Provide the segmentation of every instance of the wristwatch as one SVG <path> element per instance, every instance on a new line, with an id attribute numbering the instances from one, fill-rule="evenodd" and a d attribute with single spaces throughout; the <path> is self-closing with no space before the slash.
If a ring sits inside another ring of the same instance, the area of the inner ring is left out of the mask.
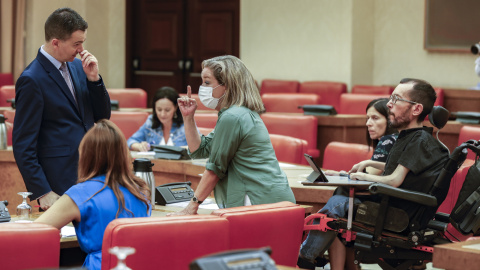
<path id="1" fill-rule="evenodd" d="M 202 204 L 204 202 L 199 200 L 198 199 L 196 196 L 193 196 L 192 201 L 198 203 L 198 204 Z"/>

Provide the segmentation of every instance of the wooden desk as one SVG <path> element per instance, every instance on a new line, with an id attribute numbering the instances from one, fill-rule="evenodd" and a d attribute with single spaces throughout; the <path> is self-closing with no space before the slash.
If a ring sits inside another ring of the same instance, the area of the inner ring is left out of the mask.
<path id="1" fill-rule="evenodd" d="M 155 164 L 152 168 L 157 186 L 166 183 L 191 181 L 193 190 L 195 190 L 200 179 L 200 175 L 205 171 L 205 160 L 196 160 L 176 161 L 155 159 L 151 161 Z M 310 167 L 293 165 L 288 167 L 282 168 L 285 172 L 288 178 L 289 182 L 298 204 L 314 206 L 312 211 L 318 211 L 328 200 L 332 195 L 335 187 L 306 187 L 300 184 L 312 170 Z M 13 209 L 22 202 L 22 197 L 16 194 L 21 191 L 26 191 L 26 188 L 13 156 L 11 148 L 7 150 L 0 150 L 0 200 L 9 200 L 9 209 Z M 37 204 L 37 201 L 29 203 L 32 207 Z M 38 207 L 34 207 L 34 211 L 38 211 Z"/>
<path id="2" fill-rule="evenodd" d="M 480 262 L 480 239 L 477 240 L 467 241 L 448 244 L 438 245 L 434 246 L 433 261 L 433 267 L 450 270 L 478 269 Z M 476 249 L 468 248 L 469 245 L 471 247 L 476 246 Z"/>

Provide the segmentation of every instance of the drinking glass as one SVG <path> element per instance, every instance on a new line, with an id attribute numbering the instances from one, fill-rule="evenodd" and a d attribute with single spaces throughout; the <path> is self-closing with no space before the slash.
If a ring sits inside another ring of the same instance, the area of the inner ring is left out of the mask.
<path id="1" fill-rule="evenodd" d="M 131 247 L 113 247 L 109 249 L 109 253 L 116 255 L 118 262 L 116 267 L 111 269 L 112 270 L 133 270 L 125 264 L 125 260 L 127 256 L 135 253 L 135 248 Z"/>
<path id="2" fill-rule="evenodd" d="M 16 214 L 18 218 L 18 220 L 30 220 L 30 218 L 32 210 L 31 206 L 27 203 L 27 197 L 33 193 L 30 192 L 19 192 L 17 193 L 23 197 L 23 202 L 17 206 L 16 210 Z"/>

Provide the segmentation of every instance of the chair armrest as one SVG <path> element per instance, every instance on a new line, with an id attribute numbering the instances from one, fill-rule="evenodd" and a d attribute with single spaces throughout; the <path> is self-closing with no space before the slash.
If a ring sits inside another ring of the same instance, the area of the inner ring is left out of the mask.
<path id="1" fill-rule="evenodd" d="M 411 191 L 399 188 L 397 188 L 384 184 L 379 183 L 375 183 L 369 186 L 369 190 L 371 194 L 383 194 L 410 201 L 427 206 L 433 207 L 437 207 L 437 200 L 434 196 L 419 192 Z"/>

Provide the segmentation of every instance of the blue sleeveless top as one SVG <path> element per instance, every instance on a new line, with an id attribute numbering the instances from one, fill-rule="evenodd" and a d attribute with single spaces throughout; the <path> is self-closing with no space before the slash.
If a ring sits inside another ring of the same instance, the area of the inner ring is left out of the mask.
<path id="1" fill-rule="evenodd" d="M 105 175 L 101 175 L 73 186 L 64 193 L 71 198 L 79 208 L 81 215 L 81 222 L 73 222 L 79 244 L 82 250 L 88 254 L 83 266 L 90 270 L 95 269 L 101 269 L 101 254 L 103 237 L 105 229 L 110 222 L 115 219 L 119 204 L 112 189 L 108 186 L 93 197 L 92 196 L 102 188 L 105 182 Z M 147 212 L 147 206 L 141 201 L 133 195 L 125 188 L 125 187 L 120 186 L 125 202 L 125 207 L 131 211 L 134 215 L 124 210 L 120 212 L 118 218 L 141 217 L 146 217 L 151 215 L 151 209 Z"/>

